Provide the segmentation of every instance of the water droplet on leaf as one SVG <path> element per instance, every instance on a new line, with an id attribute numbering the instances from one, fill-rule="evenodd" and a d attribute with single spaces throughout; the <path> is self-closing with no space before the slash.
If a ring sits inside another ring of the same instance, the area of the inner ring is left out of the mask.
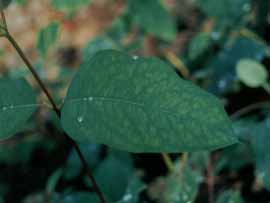
<path id="1" fill-rule="evenodd" d="M 83 122 L 83 117 L 81 116 L 80 115 L 77 119 L 77 120 L 79 123 Z"/>

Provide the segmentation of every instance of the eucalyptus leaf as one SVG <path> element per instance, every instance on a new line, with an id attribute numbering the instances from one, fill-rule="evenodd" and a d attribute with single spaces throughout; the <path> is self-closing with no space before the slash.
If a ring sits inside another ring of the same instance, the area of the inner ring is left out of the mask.
<path id="1" fill-rule="evenodd" d="M 102 50 L 113 49 L 115 49 L 116 48 L 114 43 L 112 39 L 108 38 L 110 37 L 102 36 L 104 37 L 99 37 L 93 40 L 90 40 L 85 47 L 83 51 L 83 61 L 87 61 L 90 57 L 94 55 L 98 52 Z"/>
<path id="2" fill-rule="evenodd" d="M 125 193 L 129 185 L 130 181 L 130 177 L 132 177 L 134 173 L 134 171 L 133 166 L 128 163 L 129 162 L 124 162 L 116 157 L 111 155 L 110 155 L 101 163 L 95 171 L 94 175 L 101 189 L 106 195 L 109 199 L 113 201 L 117 201 L 121 199 Z"/>
<path id="3" fill-rule="evenodd" d="M 34 112 L 37 108 L 36 97 L 35 93 L 26 81 L 22 79 L 15 80 L 15 79 L 4 78 L 0 78 L 0 139 L 5 139 L 11 136 L 20 130 L 24 126 L 26 122 Z"/>
<path id="4" fill-rule="evenodd" d="M 181 171 L 178 166 L 177 170 L 171 174 L 166 178 L 166 183 L 165 190 L 163 196 L 164 203 L 192 203 L 194 202 L 198 192 L 200 183 L 201 183 L 203 179 L 200 173 L 197 171 L 188 166 L 185 166 L 181 174 L 178 172 Z M 181 165 L 177 161 L 177 165 L 181 167 Z"/>
<path id="5" fill-rule="evenodd" d="M 84 6 L 86 6 L 90 4 L 92 0 L 51 0 L 53 7 L 59 10 L 68 14 L 71 14 L 77 11 Z"/>
<path id="6" fill-rule="evenodd" d="M 189 46 L 189 49 L 188 53 L 190 60 L 194 60 L 201 56 L 210 46 L 212 42 L 211 36 L 210 33 L 204 32 L 200 32 L 202 33 L 197 34 L 192 40 Z"/>
<path id="7" fill-rule="evenodd" d="M 237 75 L 240 80 L 245 84 L 250 87 L 258 87 L 263 86 L 266 82 L 267 84 L 267 77 L 268 77 L 266 69 L 263 65 L 258 62 L 254 60 L 248 59 L 241 59 L 238 63 L 236 67 Z"/>
<path id="8" fill-rule="evenodd" d="M 228 146 L 236 142 L 230 121 L 224 110 L 223 106 L 219 100 L 210 94 L 202 90 L 191 83 L 180 78 L 169 65 L 156 58 L 141 58 L 136 56 L 132 57 L 117 51 L 107 50 L 109 51 L 101 51 L 91 58 L 88 63 L 84 63 L 75 77 L 69 89 L 62 111 L 62 115 L 61 122 L 64 129 L 74 140 L 81 142 L 93 142 L 105 144 L 118 149 L 133 152 L 174 152 L 204 150 L 204 149 L 211 150 Z"/>
<path id="9" fill-rule="evenodd" d="M 52 22 L 47 26 L 41 29 L 39 33 L 37 44 L 37 47 L 39 51 L 42 56 L 46 56 L 47 53 L 50 48 L 54 45 L 58 38 L 59 32 L 59 28 L 60 26 L 58 22 Z"/>
<path id="10" fill-rule="evenodd" d="M 49 194 L 53 194 L 55 191 L 57 185 L 59 181 L 63 174 L 63 170 L 64 169 L 60 168 L 58 169 L 54 172 L 53 173 L 48 179 L 46 187 L 46 192 Z"/>
<path id="11" fill-rule="evenodd" d="M 139 196 L 142 191 L 146 188 L 145 184 L 136 176 L 134 175 L 129 182 L 125 193 L 122 198 L 118 203 L 139 203 Z"/>
<path id="12" fill-rule="evenodd" d="M 219 1 L 213 0 L 196 0 L 199 6 L 205 14 L 216 19 L 219 26 L 230 26 L 235 24 L 237 25 L 245 22 L 245 16 L 248 15 L 251 10 L 251 1 L 249 0 L 223 0 Z"/>
<path id="13" fill-rule="evenodd" d="M 270 130 L 270 120 L 268 119 L 267 119 L 263 121 L 255 124 L 254 124 L 253 128 L 250 129 L 251 135 L 250 139 L 251 143 L 251 147 L 254 153 L 254 155 L 256 163 L 256 173 L 259 179 L 264 186 L 269 190 L 270 190 L 269 177 L 270 179 L 269 169 L 270 171 L 270 156 L 269 152 L 270 136 L 269 134 Z"/>
<path id="14" fill-rule="evenodd" d="M 152 34 L 162 39 L 170 41 L 175 39 L 177 31 L 176 26 L 176 24 L 173 18 L 159 0 L 129 0 L 128 3 L 129 11 L 134 23 L 138 25 L 147 32 Z"/>
<path id="15" fill-rule="evenodd" d="M 91 169 L 94 168 L 95 168 L 99 161 L 101 152 L 101 148 L 99 145 L 91 144 L 81 144 L 79 145 L 80 149 L 85 156 L 86 161 L 88 165 Z M 70 154 L 66 165 L 65 170 L 64 176 L 66 179 L 70 179 L 74 178 L 80 174 L 82 168 L 80 159 L 78 155 L 75 150 L 76 149 L 73 149 Z"/>

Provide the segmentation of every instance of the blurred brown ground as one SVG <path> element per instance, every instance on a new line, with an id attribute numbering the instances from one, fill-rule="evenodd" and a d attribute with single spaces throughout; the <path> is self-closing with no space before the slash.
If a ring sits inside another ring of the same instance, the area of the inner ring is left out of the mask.
<path id="1" fill-rule="evenodd" d="M 33 60 L 37 58 L 37 53 L 36 44 L 39 30 L 53 21 L 59 21 L 61 25 L 60 43 L 61 47 L 75 47 L 80 49 L 85 45 L 87 41 L 97 36 L 109 27 L 113 20 L 123 12 L 125 6 L 124 1 L 120 0 L 113 1 L 111 0 L 101 0 L 95 1 L 88 7 L 81 10 L 70 20 L 63 13 L 56 10 L 51 6 L 49 0 L 28 0 L 27 6 L 21 6 L 15 3 L 12 4 L 5 12 L 10 32 L 12 34 L 29 57 Z M 2 38 L 0 41 L 0 50 L 4 50 L 4 57 L 0 57 L 0 73 L 10 68 L 18 66 L 21 62 L 12 48 L 6 40 Z"/>

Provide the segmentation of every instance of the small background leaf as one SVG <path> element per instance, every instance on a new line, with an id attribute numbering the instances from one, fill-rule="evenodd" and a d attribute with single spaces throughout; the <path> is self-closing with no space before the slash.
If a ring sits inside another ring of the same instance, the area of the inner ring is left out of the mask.
<path id="1" fill-rule="evenodd" d="M 51 0 L 52 2 L 53 7 L 68 14 L 72 14 L 85 6 L 86 6 L 91 3 L 92 0 Z"/>
<path id="2" fill-rule="evenodd" d="M 176 29 L 176 25 L 173 18 L 170 14 L 162 4 L 160 0 L 130 0 L 128 1 L 129 11 L 133 20 L 135 24 L 137 24 L 143 29 L 147 32 L 152 34 L 162 39 L 170 41 L 175 39 L 177 31 Z M 158 20 L 158 27 L 157 24 L 157 18 Z"/>
<path id="3" fill-rule="evenodd" d="M 131 57 L 118 51 L 101 51 L 89 60 L 88 63 L 84 63 L 72 83 L 62 111 L 62 124 L 65 131 L 77 141 L 85 142 L 87 141 L 105 144 L 118 149 L 134 152 L 159 152 L 166 151 L 170 152 L 191 151 L 220 148 L 235 143 L 236 139 L 233 135 L 231 123 L 228 118 L 221 103 L 213 96 L 177 76 L 173 69 L 165 63 L 157 59 L 153 58 L 148 59 L 135 57 Z"/>
<path id="4" fill-rule="evenodd" d="M 58 38 L 59 32 L 59 27 L 60 27 L 59 23 L 55 22 L 52 22 L 46 27 L 40 30 L 37 43 L 37 47 L 40 53 L 43 57 L 47 55 L 49 49 L 54 45 Z"/>
<path id="5" fill-rule="evenodd" d="M 268 78 L 267 72 L 264 66 L 261 64 L 253 60 L 249 59 L 243 59 L 239 61 L 236 67 L 237 73 L 238 78 L 245 84 L 250 87 L 259 87 L 264 85 L 267 81 L 267 76 Z"/>

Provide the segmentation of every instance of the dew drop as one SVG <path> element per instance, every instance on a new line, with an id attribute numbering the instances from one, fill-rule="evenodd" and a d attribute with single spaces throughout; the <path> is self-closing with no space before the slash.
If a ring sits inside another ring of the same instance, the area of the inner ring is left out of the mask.
<path id="1" fill-rule="evenodd" d="M 132 195 L 131 194 L 127 194 L 123 197 L 123 201 L 126 202 L 132 199 Z"/>
<path id="2" fill-rule="evenodd" d="M 13 109 L 15 107 L 12 105 L 10 105 L 10 109 Z"/>
<path id="3" fill-rule="evenodd" d="M 87 101 L 88 99 L 87 98 L 83 98 L 83 101 Z"/>
<path id="4" fill-rule="evenodd" d="M 8 108 L 4 106 L 2 109 L 4 111 L 8 110 L 6 109 Z"/>
<path id="5" fill-rule="evenodd" d="M 139 58 L 139 57 L 135 55 L 134 57 L 133 55 L 133 59 L 136 60 Z"/>
<path id="6" fill-rule="evenodd" d="M 89 101 L 93 101 L 93 97 L 89 97 L 88 99 Z"/>
<path id="7" fill-rule="evenodd" d="M 83 122 L 83 117 L 81 116 L 80 115 L 77 119 L 78 122 L 81 123 Z"/>

